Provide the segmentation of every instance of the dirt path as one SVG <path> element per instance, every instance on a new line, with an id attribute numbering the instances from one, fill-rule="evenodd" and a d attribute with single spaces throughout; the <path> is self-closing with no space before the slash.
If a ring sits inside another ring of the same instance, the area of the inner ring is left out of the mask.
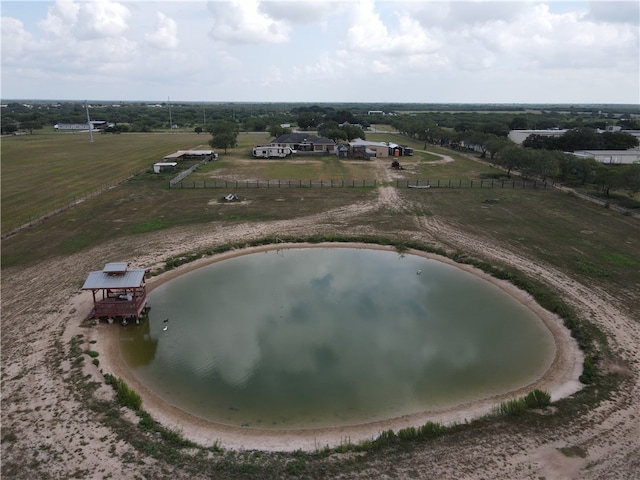
<path id="1" fill-rule="evenodd" d="M 218 228 L 213 224 L 129 237 L 67 257 L 50 260 L 33 267 L 2 270 L 2 478 L 177 478 L 200 478 L 194 473 L 177 469 L 134 450 L 113 430 L 98 420 L 99 415 L 77 400 L 72 366 L 64 354 L 72 337 L 79 333 L 99 341 L 91 347 L 101 352 L 101 368 L 117 368 L 117 353 L 107 341 L 110 325 L 89 329 L 78 326 L 90 309 L 90 297 L 78 291 L 88 272 L 102 267 L 105 259 L 120 260 L 124 250 L 135 265 L 153 268 L 161 265 L 167 257 L 218 244 L 287 232 L 292 235 L 331 232 L 342 225 L 344 234 L 372 233 L 368 224 L 350 228 L 348 222 L 365 212 L 403 206 L 395 190 L 382 188 L 375 202 L 364 202 L 293 221 L 243 224 Z M 609 367 L 626 374 L 626 386 L 588 415 L 543 439 L 508 435 L 498 431 L 488 432 L 482 442 L 464 441 L 453 450 L 447 441 L 431 443 L 428 449 L 415 450 L 392 461 L 384 456 L 370 458 L 357 473 L 345 473 L 343 478 L 440 478 L 463 479 L 498 478 L 521 479 L 563 479 L 640 478 L 640 328 L 637 320 L 620 311 L 611 295 L 580 283 L 543 264 L 538 264 L 500 245 L 488 244 L 438 217 L 416 218 L 415 238 L 470 251 L 511 264 L 555 286 L 581 313 L 607 332 L 613 349 L 622 361 Z M 148 407 L 162 422 L 175 422 L 171 409 L 153 403 L 153 396 L 147 395 Z M 576 372 L 564 372 L 570 375 L 555 384 L 554 398 L 571 393 Z M 182 432 L 209 443 L 221 435 L 205 428 Z M 87 361 L 84 369 L 89 377 L 101 381 L 99 370 Z M 112 398 L 111 388 L 102 385 L 97 392 L 101 398 Z M 560 453 L 560 448 L 576 449 L 582 455 L 568 456 Z M 281 439 L 284 446 L 302 440 L 294 436 Z M 461 421 L 471 414 L 457 412 Z M 183 418 L 181 426 L 190 428 Z M 242 438 L 235 446 L 244 446 Z M 420 418 L 402 422 L 424 421 Z"/>

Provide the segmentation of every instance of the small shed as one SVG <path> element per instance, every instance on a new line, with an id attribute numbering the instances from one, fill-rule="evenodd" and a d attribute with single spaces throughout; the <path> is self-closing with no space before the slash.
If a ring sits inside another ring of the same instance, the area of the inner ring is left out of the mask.
<path id="1" fill-rule="evenodd" d="M 173 170 L 177 166 L 177 162 L 158 162 L 153 165 L 154 173 L 159 173 L 162 171 L 169 170 Z"/>
<path id="2" fill-rule="evenodd" d="M 96 318 L 133 317 L 139 319 L 147 303 L 145 280 L 146 269 L 136 269 L 130 268 L 127 262 L 106 263 L 103 270 L 90 272 L 81 290 L 90 290 L 93 295 L 94 306 L 91 317 Z"/>

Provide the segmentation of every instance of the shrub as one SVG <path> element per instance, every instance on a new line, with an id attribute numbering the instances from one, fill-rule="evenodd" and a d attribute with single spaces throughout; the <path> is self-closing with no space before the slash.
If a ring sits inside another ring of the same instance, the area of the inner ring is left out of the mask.
<path id="1" fill-rule="evenodd" d="M 496 413 L 503 415 L 517 416 L 525 413 L 527 409 L 527 405 L 525 402 L 524 398 L 517 398 L 519 399 L 514 399 L 503 402 L 496 408 Z"/>
<path id="2" fill-rule="evenodd" d="M 593 383 L 597 376 L 597 369 L 595 359 L 590 355 L 586 355 L 583 364 L 583 371 L 582 375 L 580 375 L 579 379 L 581 383 L 588 384 Z"/>
<path id="3" fill-rule="evenodd" d="M 142 400 L 139 394 L 133 390 L 120 378 L 109 374 L 105 374 L 105 382 L 113 387 L 116 392 L 116 398 L 119 404 L 135 411 L 141 410 Z"/>
<path id="4" fill-rule="evenodd" d="M 548 407 L 551 403 L 551 397 L 548 392 L 536 389 L 531 392 L 524 398 L 527 408 L 531 409 Z"/>

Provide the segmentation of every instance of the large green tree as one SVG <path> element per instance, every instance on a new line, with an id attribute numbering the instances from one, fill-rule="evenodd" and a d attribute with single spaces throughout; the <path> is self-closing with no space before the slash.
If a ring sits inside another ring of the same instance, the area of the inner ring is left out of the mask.
<path id="1" fill-rule="evenodd" d="M 210 134 L 211 132 L 212 138 L 209 142 L 209 145 L 214 148 L 224 149 L 224 153 L 226 154 L 228 148 L 236 146 L 237 142 L 237 137 L 239 133 L 239 129 L 236 122 L 225 120 L 217 120 L 207 128 Z"/>
<path id="2" fill-rule="evenodd" d="M 495 157 L 497 165 L 498 165 L 507 170 L 507 175 L 510 176 L 512 170 L 519 168 L 523 164 L 525 153 L 523 153 L 525 149 L 514 145 L 510 145 L 501 150 Z"/>

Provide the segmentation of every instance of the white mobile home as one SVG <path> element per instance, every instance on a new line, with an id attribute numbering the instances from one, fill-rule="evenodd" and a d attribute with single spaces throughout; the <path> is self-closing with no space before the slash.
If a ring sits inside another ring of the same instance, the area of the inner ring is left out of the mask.
<path id="1" fill-rule="evenodd" d="M 264 145 L 254 147 L 252 152 L 252 156 L 258 158 L 284 158 L 292 155 L 292 154 L 296 152 L 289 147 L 284 146 Z"/>

